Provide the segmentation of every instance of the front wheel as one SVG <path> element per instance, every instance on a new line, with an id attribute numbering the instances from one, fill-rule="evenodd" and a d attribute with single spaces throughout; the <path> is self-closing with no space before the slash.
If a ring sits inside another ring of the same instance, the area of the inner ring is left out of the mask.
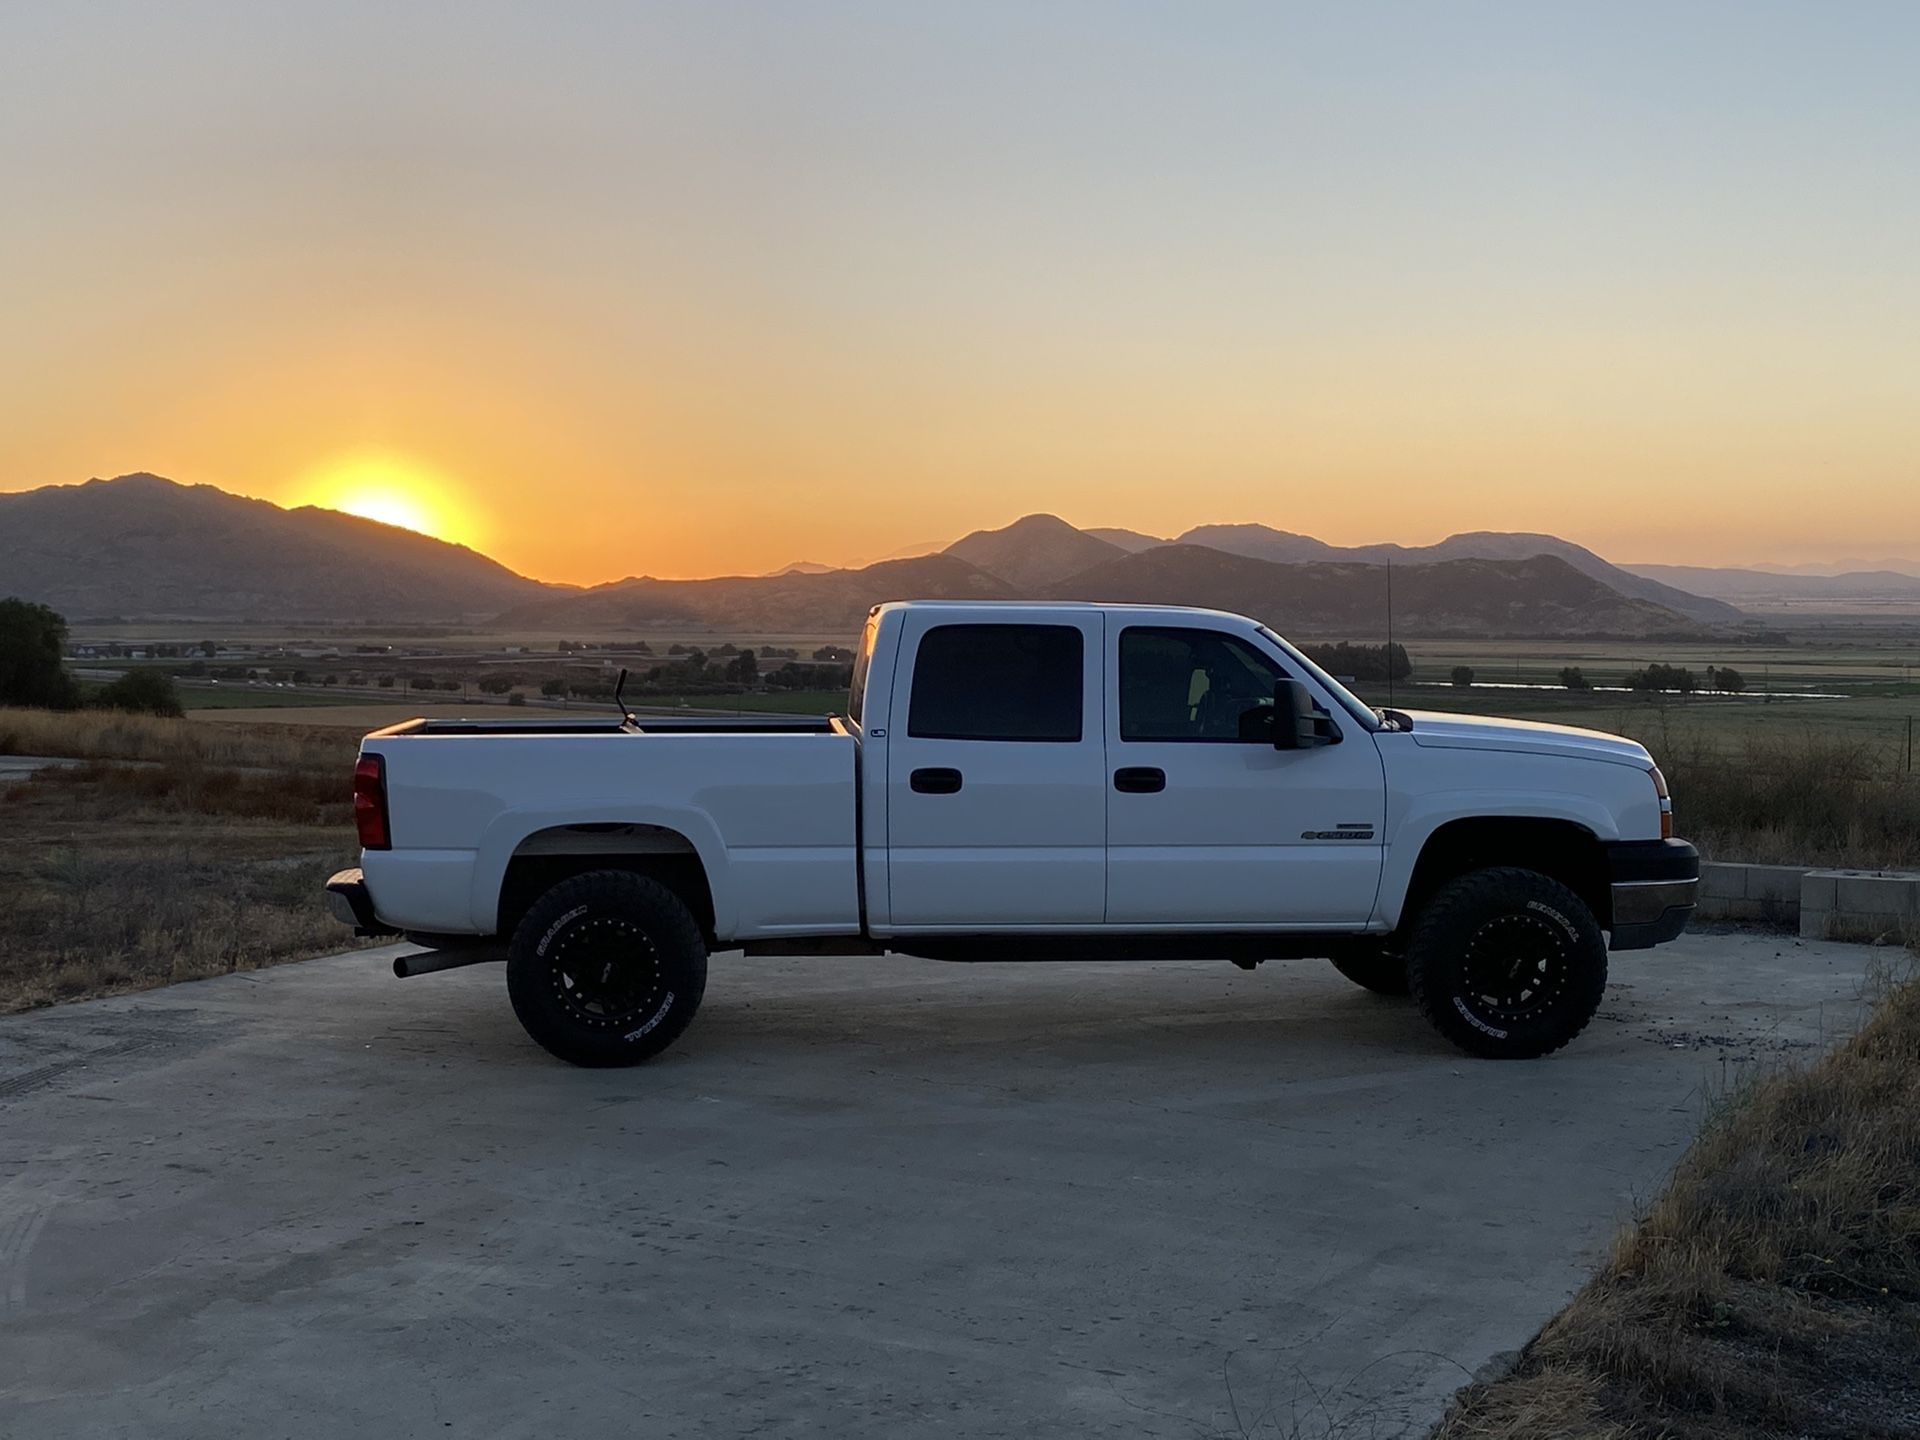
<path id="1" fill-rule="evenodd" d="M 532 1038 L 556 1057 L 580 1066 L 603 1067 L 637 1064 L 663 1051 L 689 1024 L 704 994 L 708 953 L 699 925 L 684 903 L 668 888 L 649 878 L 623 871 L 595 871 L 560 882 L 535 901 L 514 931 L 507 969 L 509 996 L 516 1015 Z"/>
<path id="2" fill-rule="evenodd" d="M 1439 1032 L 1468 1053 L 1491 1058 L 1533 1058 L 1559 1050 L 1579 1034 L 1595 1014 L 1607 981 L 1606 940 L 1587 906 L 1567 887 L 1540 873 L 1518 868 L 1494 868 L 1471 873 L 1446 883 L 1426 903 L 1414 922 L 1407 949 L 1410 991 L 1420 1011 Z"/>

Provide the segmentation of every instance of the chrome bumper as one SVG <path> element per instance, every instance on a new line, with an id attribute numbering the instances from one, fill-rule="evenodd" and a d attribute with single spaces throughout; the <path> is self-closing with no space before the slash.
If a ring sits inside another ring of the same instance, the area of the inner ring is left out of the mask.
<path id="1" fill-rule="evenodd" d="M 398 930 L 379 921 L 361 869 L 355 868 L 334 873 L 325 886 L 329 909 L 334 918 L 353 927 L 358 936 L 386 936 L 398 934 Z"/>
<path id="2" fill-rule="evenodd" d="M 1676 938 L 1685 928 L 1697 904 L 1699 861 L 1696 849 L 1685 841 L 1629 842 L 1608 847 L 1612 870 L 1610 948 L 1614 950 L 1644 949 Z"/>

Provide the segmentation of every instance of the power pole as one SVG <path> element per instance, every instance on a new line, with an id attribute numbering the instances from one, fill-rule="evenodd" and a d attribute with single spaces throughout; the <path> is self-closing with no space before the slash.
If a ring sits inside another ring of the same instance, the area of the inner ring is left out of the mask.
<path id="1" fill-rule="evenodd" d="M 1394 680 L 1393 635 L 1392 563 L 1390 555 L 1386 560 L 1386 633 L 1385 662 L 1387 674 L 1389 707 L 1393 707 L 1395 695 Z"/>

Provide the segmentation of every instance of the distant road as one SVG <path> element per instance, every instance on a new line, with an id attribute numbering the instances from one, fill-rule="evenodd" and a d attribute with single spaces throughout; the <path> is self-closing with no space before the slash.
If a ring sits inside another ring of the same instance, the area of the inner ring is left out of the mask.
<path id="1" fill-rule="evenodd" d="M 85 762 L 77 759 L 57 757 L 0 755 L 0 784 L 27 779 L 42 768 L 78 765 Z"/>

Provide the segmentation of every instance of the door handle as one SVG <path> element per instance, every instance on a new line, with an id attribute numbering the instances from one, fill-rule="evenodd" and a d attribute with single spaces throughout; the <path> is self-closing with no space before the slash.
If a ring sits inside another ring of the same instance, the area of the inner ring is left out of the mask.
<path id="1" fill-rule="evenodd" d="M 1166 788 L 1166 776 L 1164 771 L 1156 767 L 1123 767 L 1114 772 L 1113 781 L 1116 790 L 1125 793 L 1158 793 Z"/>
<path id="2" fill-rule="evenodd" d="M 930 794 L 952 794 L 962 790 L 963 778 L 960 770 L 949 768 L 920 768 L 912 771 L 909 779 L 910 787 L 915 793 Z"/>

